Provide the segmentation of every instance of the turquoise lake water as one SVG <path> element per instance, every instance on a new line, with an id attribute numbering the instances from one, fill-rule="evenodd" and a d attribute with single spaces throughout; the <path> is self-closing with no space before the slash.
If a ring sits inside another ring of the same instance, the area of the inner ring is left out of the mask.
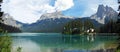
<path id="1" fill-rule="evenodd" d="M 19 46 L 20 47 L 22 48 L 22 52 L 98 52 L 98 51 L 102 52 L 106 52 L 108 48 L 109 49 L 112 49 L 117 47 L 117 42 L 118 36 L 116 35 L 112 35 L 110 36 L 109 34 L 105 35 L 107 34 L 103 35 L 104 34 L 100 35 L 101 34 L 97 35 L 97 33 L 95 36 L 81 35 L 65 35 L 58 33 L 10 33 L 9 36 L 10 34 L 13 38 L 12 49 L 13 47 L 12 52 L 16 52 L 16 50 Z M 111 52 L 114 52 L 113 49 Z M 107 51 L 109 52 L 111 51 Z"/>

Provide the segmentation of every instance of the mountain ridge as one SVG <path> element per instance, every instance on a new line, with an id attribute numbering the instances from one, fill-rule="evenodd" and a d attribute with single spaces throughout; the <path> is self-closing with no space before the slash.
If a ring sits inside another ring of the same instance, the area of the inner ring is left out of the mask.
<path id="1" fill-rule="evenodd" d="M 62 32 L 64 25 L 69 22 L 73 20 L 80 19 L 85 20 L 86 19 L 85 17 L 79 18 L 75 18 L 70 16 L 66 16 L 61 13 L 63 12 L 57 12 L 59 11 L 52 13 L 47 13 L 42 15 L 37 22 L 30 24 L 26 24 L 16 21 L 15 25 L 16 24 L 21 26 L 19 28 L 24 32 Z M 116 19 L 117 13 L 116 11 L 115 11 L 110 7 L 102 5 L 99 5 L 98 10 L 97 12 L 89 17 L 86 18 L 92 21 L 95 25 L 96 27 L 102 25 L 100 24 L 105 24 L 106 23 L 110 20 L 112 19 L 116 20 L 117 18 Z"/>
<path id="2" fill-rule="evenodd" d="M 86 18 L 83 17 L 81 18 L 76 18 L 63 15 L 61 12 L 56 12 L 54 13 L 49 13 L 43 14 L 40 18 L 40 20 L 39 20 L 35 23 L 24 26 L 23 25 L 23 29 L 22 27 L 23 31 L 24 31 L 27 32 L 25 31 L 30 32 L 62 32 L 63 29 L 65 24 L 73 20 L 79 19 L 84 20 L 86 20 Z M 87 17 L 88 20 L 92 21 L 96 27 L 100 27 L 102 25 L 100 24 L 105 24 L 106 23 L 111 19 L 116 19 L 115 15 L 116 16 L 117 16 L 117 12 L 115 11 L 110 7 L 102 5 L 99 5 L 98 10 L 97 12 L 89 17 Z"/>
<path id="3" fill-rule="evenodd" d="M 117 19 L 117 14 L 118 14 L 115 10 L 110 7 L 102 5 L 99 5 L 98 10 L 96 13 L 90 16 L 91 19 L 94 19 L 100 23 L 103 24 L 107 23 L 110 19 L 111 21 L 111 19 L 116 21 Z"/>

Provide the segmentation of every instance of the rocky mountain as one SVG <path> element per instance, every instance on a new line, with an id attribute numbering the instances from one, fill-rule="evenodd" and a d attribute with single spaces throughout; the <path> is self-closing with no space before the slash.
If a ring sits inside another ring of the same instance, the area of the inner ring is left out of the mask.
<path id="1" fill-rule="evenodd" d="M 116 18 L 117 14 L 117 12 L 110 7 L 102 5 L 99 5 L 98 10 L 97 12 L 89 17 L 78 18 L 74 18 L 72 17 L 63 15 L 61 12 L 47 13 L 42 15 L 39 20 L 35 23 L 31 24 L 21 24 L 23 25 L 21 29 L 23 30 L 21 31 L 28 32 L 62 32 L 64 25 L 69 22 L 73 20 L 80 19 L 84 21 L 84 20 L 88 20 L 92 21 L 92 22 L 96 28 L 98 28 L 103 24 L 107 23 L 108 22 L 112 19 L 113 20 L 117 20 L 117 16 Z"/>
<path id="2" fill-rule="evenodd" d="M 53 20 L 57 18 L 59 19 L 62 18 L 74 18 L 70 16 L 65 16 L 61 13 L 63 12 L 58 11 L 60 12 L 56 11 L 58 12 L 51 13 L 47 13 L 42 15 L 38 21 L 48 19 L 53 19 Z"/>
<path id="3" fill-rule="evenodd" d="M 8 25 L 5 24 L 0 22 L 0 29 L 2 29 L 2 31 L 6 31 L 10 33 L 16 33 L 19 32 L 17 33 L 22 32 L 18 27 L 16 27 Z M 0 32 L 1 32 L 1 31 L 0 30 Z"/>
<path id="4" fill-rule="evenodd" d="M 2 19 L 3 20 L 5 21 L 2 21 L 3 24 L 15 27 L 19 27 L 17 28 L 21 27 L 21 24 L 18 24 L 17 21 L 12 18 L 13 17 L 8 14 L 3 14 Z"/>
<path id="5" fill-rule="evenodd" d="M 111 19 L 116 21 L 117 19 L 117 12 L 110 7 L 102 5 L 99 5 L 97 12 L 91 16 L 91 19 L 94 19 L 100 23 L 103 24 L 107 23 L 110 19 L 111 21 Z"/>
<path id="6" fill-rule="evenodd" d="M 26 26 L 26 24 L 22 26 L 24 27 L 20 28 L 25 32 L 62 32 L 64 25 L 68 22 L 74 19 L 74 18 L 68 16 L 64 16 L 61 12 L 54 12 L 56 13 L 51 13 L 43 14 L 37 22 L 32 24 L 28 24 Z"/>
<path id="7" fill-rule="evenodd" d="M 2 29 L 2 31 L 6 31 L 10 33 L 19 32 L 20 32 L 22 31 L 18 28 L 20 28 L 20 24 L 15 23 L 18 21 L 16 21 L 8 14 L 3 14 L 1 17 L 2 20 L 0 22 L 0 29 Z M 0 30 L 0 32 L 1 32 L 1 31 Z"/>

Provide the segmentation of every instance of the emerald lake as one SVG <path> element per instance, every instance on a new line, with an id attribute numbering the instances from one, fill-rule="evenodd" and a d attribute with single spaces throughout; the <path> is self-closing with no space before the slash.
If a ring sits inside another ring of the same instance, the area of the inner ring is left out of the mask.
<path id="1" fill-rule="evenodd" d="M 117 43 L 118 36 L 115 34 L 96 34 L 95 36 L 81 35 L 66 35 L 58 33 L 11 33 L 8 35 L 12 36 L 12 52 L 16 52 L 17 47 L 21 47 L 22 48 L 22 52 L 114 52 L 114 48 L 116 48 L 118 46 Z"/>

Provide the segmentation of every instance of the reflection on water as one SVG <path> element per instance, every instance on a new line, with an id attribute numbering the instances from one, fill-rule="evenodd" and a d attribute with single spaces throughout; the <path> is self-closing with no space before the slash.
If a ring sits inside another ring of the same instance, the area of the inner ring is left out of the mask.
<path id="1" fill-rule="evenodd" d="M 17 48 L 20 47 L 22 48 L 21 52 L 40 52 L 40 48 L 38 44 L 28 39 L 24 39 L 18 38 L 19 39 L 14 39 L 13 44 L 14 42 L 13 46 L 14 50 L 13 48 L 12 52 L 17 52 Z"/>
<path id="2" fill-rule="evenodd" d="M 87 40 L 90 41 L 94 41 L 95 37 L 95 34 L 93 33 L 91 33 L 87 35 Z"/>
<path id="3" fill-rule="evenodd" d="M 16 34 L 11 34 L 13 37 L 13 48 L 12 52 L 16 52 L 16 48 L 18 47 L 22 47 L 22 52 L 114 52 L 116 51 L 112 48 L 116 48 L 117 47 L 116 40 L 118 37 L 116 36 L 97 36 L 99 35 L 94 36 L 80 35 L 64 35 L 57 33 L 19 33 L 18 32 L 19 36 L 15 36 L 18 34 L 14 35 Z M 25 36 L 20 36 L 20 34 L 23 35 L 27 35 Z M 33 36 L 34 35 L 36 36 Z"/>

